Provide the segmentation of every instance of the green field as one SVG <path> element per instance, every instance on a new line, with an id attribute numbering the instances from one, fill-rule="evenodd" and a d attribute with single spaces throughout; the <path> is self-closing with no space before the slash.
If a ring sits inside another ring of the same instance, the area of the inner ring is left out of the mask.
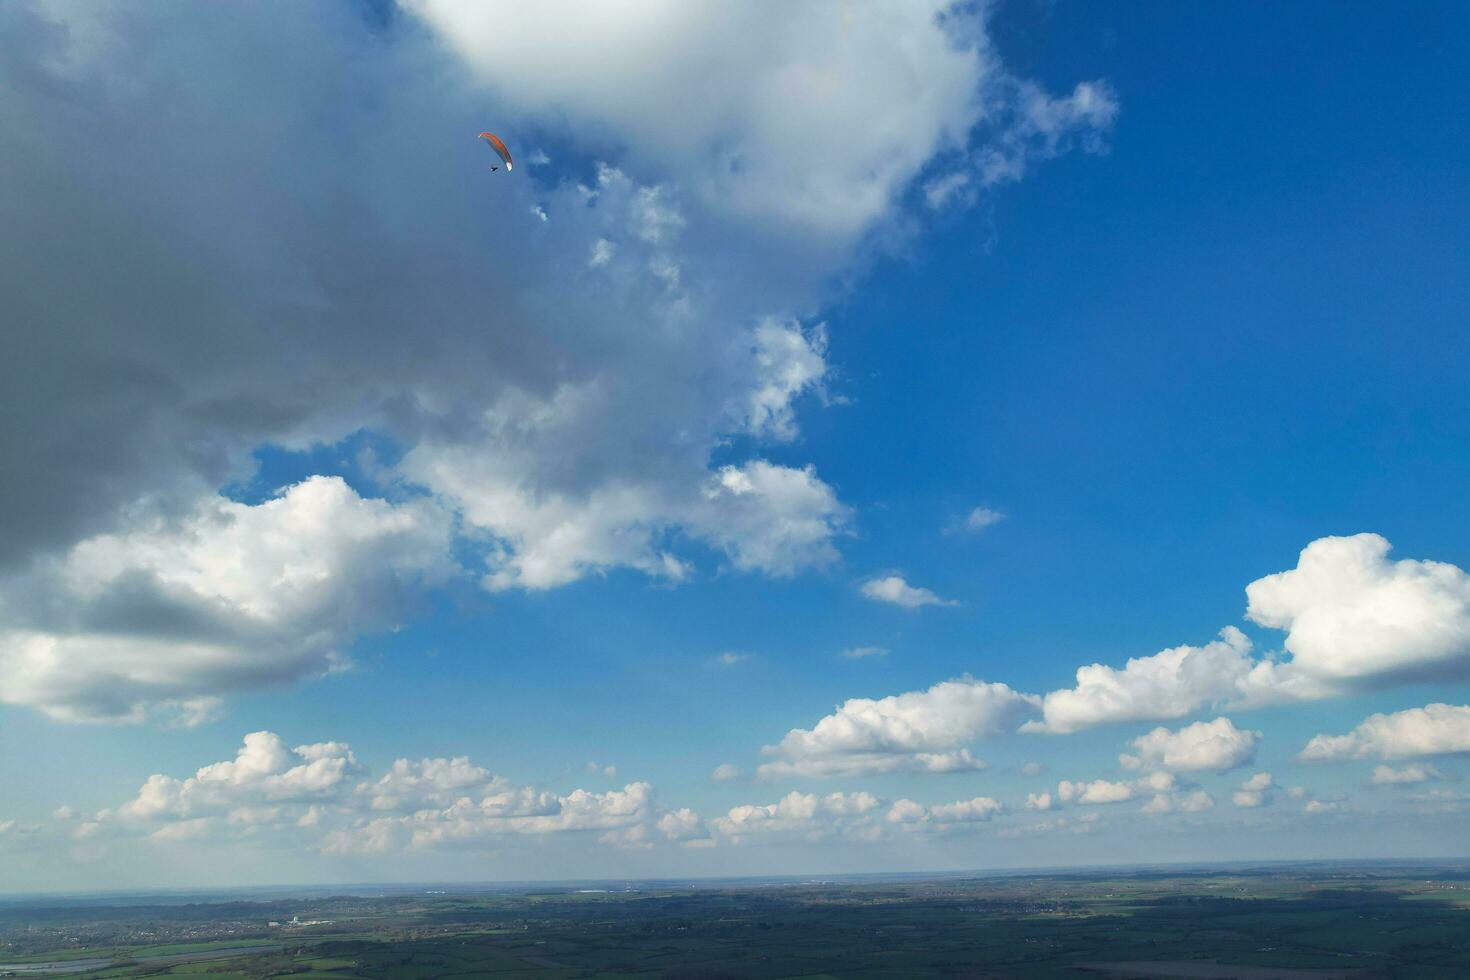
<path id="1" fill-rule="evenodd" d="M 97 957 L 113 964 L 70 977 L 318 978 L 621 977 L 678 978 L 913 977 L 1239 976 L 1245 978 L 1470 977 L 1470 872 L 1443 867 L 1422 869 L 1275 870 L 943 878 L 813 884 L 650 885 L 628 892 L 582 894 L 570 889 L 447 896 L 150 906 L 0 907 L 0 935 L 9 939 L 4 964 Z M 127 943 L 128 936 L 198 936 L 200 941 Z M 321 924 L 267 928 L 266 921 L 288 922 L 292 916 Z M 222 932 L 218 939 L 206 936 L 213 922 Z M 269 946 L 262 952 L 242 952 L 251 944 Z"/>

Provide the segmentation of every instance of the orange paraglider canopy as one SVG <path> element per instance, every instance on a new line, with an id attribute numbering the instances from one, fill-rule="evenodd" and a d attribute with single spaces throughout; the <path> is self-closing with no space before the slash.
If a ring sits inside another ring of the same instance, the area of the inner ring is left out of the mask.
<path id="1" fill-rule="evenodd" d="M 511 154 L 503 141 L 497 136 L 490 132 L 481 132 L 478 137 L 486 141 L 490 146 L 504 161 L 508 171 L 513 169 Z"/>

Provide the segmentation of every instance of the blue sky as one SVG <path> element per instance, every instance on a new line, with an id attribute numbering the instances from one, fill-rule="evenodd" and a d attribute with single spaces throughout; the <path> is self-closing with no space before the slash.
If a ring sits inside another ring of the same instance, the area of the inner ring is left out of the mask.
<path id="1" fill-rule="evenodd" d="M 724 5 L 552 12 L 536 23 L 438 0 L 416 0 L 366 16 L 359 6 L 263 7 L 218 24 L 190 11 L 25 2 L 0 14 L 0 119 L 22 148 L 4 168 L 11 364 L 0 643 L 0 849 L 15 870 L 0 889 L 878 870 L 1293 857 L 1461 855 L 1470 731 L 1470 545 L 1464 537 L 1470 296 L 1466 12 L 1456 6 L 1219 8 L 1006 2 L 991 8 L 798 6 L 766 23 Z M 492 174 L 473 133 L 491 127 L 513 147 L 516 170 Z"/>

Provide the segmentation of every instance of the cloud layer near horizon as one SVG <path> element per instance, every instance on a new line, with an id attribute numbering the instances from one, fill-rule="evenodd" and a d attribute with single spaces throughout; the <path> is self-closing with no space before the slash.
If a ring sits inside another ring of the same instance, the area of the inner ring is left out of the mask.
<path id="1" fill-rule="evenodd" d="M 635 780 L 616 790 L 555 792 L 517 784 L 474 764 L 468 757 L 397 759 L 376 779 L 345 742 L 327 742 L 291 747 L 273 731 L 248 733 L 233 759 L 208 764 L 182 780 L 162 773 L 150 776 L 131 799 L 88 815 L 63 806 L 47 824 L 25 827 L 27 838 L 60 836 L 99 849 L 141 840 L 153 845 L 284 847 L 343 857 L 496 847 L 510 839 L 572 834 L 589 837 L 605 847 L 643 849 L 659 845 L 699 848 L 787 836 L 809 839 L 832 836 L 871 841 L 894 835 L 947 834 L 986 823 L 1006 809 L 992 797 L 977 797 L 927 805 L 909 799 L 885 800 L 870 793 L 788 794 L 773 804 L 743 804 L 707 821 L 690 808 L 664 806 L 649 783 Z"/>
<path id="2" fill-rule="evenodd" d="M 1462 676 L 1470 656 L 1470 576 L 1453 564 L 1413 559 L 1389 560 L 1390 543 L 1377 534 L 1320 538 L 1303 548 L 1296 568 L 1257 579 L 1246 586 L 1247 619 L 1284 632 L 1285 656 L 1258 655 L 1252 641 L 1236 626 L 1225 627 L 1218 640 L 1201 646 L 1183 645 L 1129 660 L 1120 668 L 1095 663 L 1076 670 L 1077 685 L 1040 696 L 967 677 L 880 699 L 854 698 L 809 729 L 794 729 L 764 753 L 777 758 L 759 768 L 765 778 L 911 770 L 948 773 L 981 767 L 970 746 L 978 739 L 1011 731 L 1065 735 L 1102 725 L 1182 719 L 1206 711 L 1226 708 L 1238 711 L 1384 689 L 1427 678 Z M 1229 718 L 1218 718 L 1172 731 L 1161 727 L 1132 741 L 1133 753 L 1120 757 L 1124 768 L 1181 772 L 1234 769 L 1252 762 L 1260 733 L 1237 729 Z M 1436 713 L 1434 718 L 1373 716 L 1357 733 L 1335 739 L 1320 735 L 1303 757 L 1432 754 L 1403 747 L 1409 744 L 1456 744 L 1453 709 L 1440 705 L 1414 711 Z"/>

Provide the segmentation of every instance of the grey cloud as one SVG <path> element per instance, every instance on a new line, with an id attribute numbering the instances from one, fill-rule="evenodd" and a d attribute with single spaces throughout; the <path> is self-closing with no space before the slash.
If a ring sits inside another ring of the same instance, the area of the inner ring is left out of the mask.
<path id="1" fill-rule="evenodd" d="M 23 610 L 26 597 L 47 594 L 56 563 L 109 533 L 153 525 L 167 535 L 220 503 L 219 488 L 252 472 L 251 452 L 266 442 L 300 449 L 367 429 L 385 434 L 407 452 L 399 477 L 438 498 L 481 542 L 489 587 L 547 587 L 620 565 L 675 579 L 691 569 L 676 547 L 690 539 L 711 547 L 737 569 L 781 575 L 832 563 L 848 511 L 814 469 L 749 458 L 715 470 L 710 455 L 733 435 L 791 441 L 799 399 L 819 392 L 828 363 L 811 315 L 933 155 L 971 129 L 986 98 L 1018 98 L 996 62 L 921 8 L 891 7 L 862 43 L 879 52 L 907 37 L 938 54 L 882 102 L 832 108 L 776 97 L 789 70 L 871 71 L 875 59 L 830 59 L 822 33 L 840 7 L 762 14 L 737 49 L 757 58 L 718 81 L 735 141 L 711 158 L 708 143 L 646 137 L 636 148 L 605 137 L 623 123 L 643 134 L 668 120 L 618 116 L 648 78 L 669 66 L 627 60 L 630 48 L 603 47 L 627 68 L 597 90 L 574 83 L 547 101 L 507 86 L 474 59 L 475 39 L 417 4 L 378 24 L 347 3 L 264 3 L 223 7 L 24 1 L 0 5 L 0 295 L 5 297 L 0 383 L 9 396 L 0 427 L 0 567 L 6 571 L 0 629 L 67 640 L 70 666 L 136 660 L 123 674 L 79 669 L 68 683 L 18 666 L 18 640 L 0 672 L 0 697 L 84 714 L 134 718 L 147 702 L 180 703 L 227 694 L 277 661 L 276 680 L 306 675 L 298 647 L 244 642 L 249 625 L 135 572 L 70 610 Z M 620 163 L 562 179 L 489 173 L 474 135 L 490 121 L 514 137 L 554 130 L 575 143 L 582 120 L 596 133 L 582 144 Z M 253 652 L 257 662 L 205 657 L 219 669 L 183 684 L 128 685 L 170 659 L 145 660 L 180 641 Z M 725 164 L 788 138 L 815 112 L 824 129 L 769 166 L 806 168 L 794 185 L 753 181 Z M 798 207 L 789 222 L 770 217 L 823 180 L 842 188 L 829 213 Z M 585 26 L 573 10 L 531 26 L 570 36 Z M 845 141 L 872 155 L 876 139 L 881 168 L 822 150 Z M 789 35 L 776 64 L 758 40 L 769 29 Z M 614 244 L 607 263 L 589 268 L 586 256 L 603 239 Z M 366 625 L 333 624 L 332 644 L 345 644 Z M 875 134 L 868 122 L 891 116 L 896 126 Z"/>

